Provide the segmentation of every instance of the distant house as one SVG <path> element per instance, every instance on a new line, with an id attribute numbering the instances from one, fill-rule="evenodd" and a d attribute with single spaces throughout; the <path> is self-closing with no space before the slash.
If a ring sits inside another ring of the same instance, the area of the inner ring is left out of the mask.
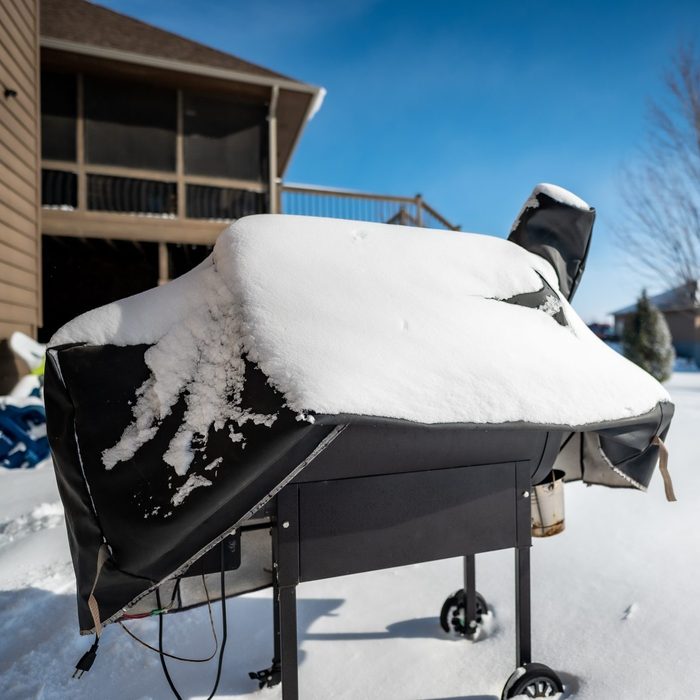
<path id="1" fill-rule="evenodd" d="M 1 341 L 17 329 L 45 341 L 65 322 L 85 310 L 157 285 L 185 272 L 207 256 L 213 242 L 227 222 L 249 214 L 282 212 L 455 228 L 418 197 L 393 197 L 283 183 L 283 176 L 306 125 L 321 105 L 324 90 L 83 0 L 16 0 L 3 4 L 0 30 L 0 393 L 10 386 Z"/>
<path id="2" fill-rule="evenodd" d="M 663 313 L 671 333 L 674 347 L 678 356 L 693 359 L 700 365 L 700 280 L 695 280 L 650 298 L 651 302 Z M 636 311 L 636 304 L 614 311 L 616 333 L 621 334 L 624 327 L 625 320 Z"/>

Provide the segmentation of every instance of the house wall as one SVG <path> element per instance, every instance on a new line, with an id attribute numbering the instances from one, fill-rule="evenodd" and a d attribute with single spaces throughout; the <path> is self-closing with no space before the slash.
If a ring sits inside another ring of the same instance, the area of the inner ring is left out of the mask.
<path id="1" fill-rule="evenodd" d="M 685 311 L 675 311 L 663 312 L 672 335 L 674 347 L 678 356 L 683 357 L 695 357 L 698 349 L 697 344 L 696 319 L 697 314 L 692 310 Z"/>
<path id="2" fill-rule="evenodd" d="M 5 340 L 17 329 L 34 337 L 41 322 L 40 295 L 40 245 L 38 229 L 39 212 L 39 57 L 38 4 L 37 0 L 7 0 L 1 4 L 3 18 L 0 24 L 0 131 L 0 394 L 5 391 L 16 381 L 18 370 L 14 365 Z M 16 96 L 4 94 L 7 89 L 16 91 Z"/>
<path id="3" fill-rule="evenodd" d="M 664 315 L 667 322 L 674 341 L 680 343 L 694 343 L 696 340 L 696 313 L 690 309 L 686 311 L 665 311 Z"/>
<path id="4" fill-rule="evenodd" d="M 700 365 L 700 312 L 692 310 L 683 310 L 681 311 L 664 311 L 663 313 L 669 327 L 674 347 L 678 356 L 683 357 L 694 358 Z M 625 322 L 629 315 L 615 315 L 615 329 L 620 336 L 623 331 Z"/>

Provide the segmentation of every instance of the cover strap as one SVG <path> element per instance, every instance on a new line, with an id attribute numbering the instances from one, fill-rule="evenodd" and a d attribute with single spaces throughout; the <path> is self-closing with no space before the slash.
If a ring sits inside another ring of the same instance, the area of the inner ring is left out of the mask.
<path id="1" fill-rule="evenodd" d="M 651 442 L 654 445 L 659 447 L 659 469 L 663 479 L 665 493 L 667 501 L 672 502 L 677 501 L 674 491 L 670 474 L 668 470 L 668 460 L 669 454 L 668 449 L 661 438 L 659 436 L 655 436 Z"/>
<path id="2" fill-rule="evenodd" d="M 94 622 L 95 632 L 97 639 L 101 634 L 103 629 L 100 617 L 99 607 L 96 599 L 94 593 L 99 577 L 102 568 L 108 557 L 107 545 L 103 542 L 98 551 L 95 577 L 93 583 L 88 600 L 88 606 Z"/>

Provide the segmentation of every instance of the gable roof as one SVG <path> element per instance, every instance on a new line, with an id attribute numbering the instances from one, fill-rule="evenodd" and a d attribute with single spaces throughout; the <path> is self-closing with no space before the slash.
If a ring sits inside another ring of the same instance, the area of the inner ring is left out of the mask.
<path id="1" fill-rule="evenodd" d="M 694 280 L 681 285 L 649 298 L 650 302 L 662 311 L 700 310 L 700 280 Z M 637 303 L 612 312 L 615 316 L 633 313 L 637 310 Z"/>
<path id="2" fill-rule="evenodd" d="M 139 54 L 234 71 L 260 77 L 275 78 L 304 84 L 279 73 L 149 24 L 85 0 L 40 0 L 40 37 L 91 45 Z"/>

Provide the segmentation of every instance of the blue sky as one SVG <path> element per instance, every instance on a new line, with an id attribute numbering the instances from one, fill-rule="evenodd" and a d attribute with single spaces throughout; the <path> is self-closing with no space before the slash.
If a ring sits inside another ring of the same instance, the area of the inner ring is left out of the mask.
<path id="1" fill-rule="evenodd" d="M 326 101 L 306 131 L 285 179 L 291 181 L 409 195 L 421 192 L 429 203 L 467 230 L 504 235 L 532 187 L 539 181 L 555 182 L 576 192 L 599 211 L 591 254 L 575 305 L 586 321 L 603 318 L 608 311 L 630 303 L 642 286 L 658 291 L 663 281 L 634 273 L 613 240 L 614 223 L 622 218 L 619 186 L 622 165 L 631 160 L 644 140 L 646 104 L 661 90 L 663 74 L 678 43 L 700 35 L 700 2 L 680 0 L 667 2 L 575 0 L 567 2 L 514 1 L 484 2 L 435 0 L 431 2 L 354 0 L 342 2 L 327 0 L 101 0 L 104 5 L 329 90 Z"/>

